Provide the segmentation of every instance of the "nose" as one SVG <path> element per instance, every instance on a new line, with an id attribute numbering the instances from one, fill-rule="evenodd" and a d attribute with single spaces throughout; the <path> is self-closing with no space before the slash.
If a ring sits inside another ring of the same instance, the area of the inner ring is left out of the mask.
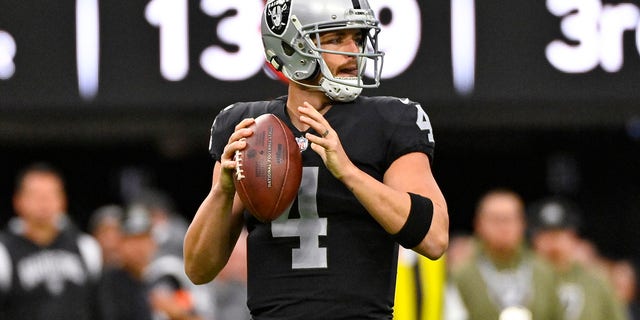
<path id="1" fill-rule="evenodd" d="M 345 50 L 343 51 L 347 52 L 351 52 L 356 53 L 360 52 L 360 49 L 359 40 L 354 37 L 350 37 L 349 41 L 347 41 Z"/>

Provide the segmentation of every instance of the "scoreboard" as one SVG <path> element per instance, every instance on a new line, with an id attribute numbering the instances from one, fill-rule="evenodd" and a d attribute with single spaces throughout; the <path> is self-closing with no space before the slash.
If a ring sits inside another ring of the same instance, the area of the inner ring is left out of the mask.
<path id="1" fill-rule="evenodd" d="M 49 108 L 79 108 L 93 110 L 116 108 L 147 109 L 162 108 L 189 110 L 217 106 L 221 108 L 233 101 L 263 99 L 284 94 L 287 88 L 271 74 L 265 66 L 260 35 L 260 19 L 264 0 L 0 0 L 0 111 Z M 389 0 L 369 0 L 381 23 L 380 47 L 386 53 L 381 87 L 365 94 L 405 96 L 424 103 L 435 102 L 453 106 L 475 102 L 538 105 L 559 105 L 573 101 L 598 104 L 605 108 L 627 108 L 640 103 L 640 1 L 588 0 L 504 1 L 451 0 L 447 1 Z"/>

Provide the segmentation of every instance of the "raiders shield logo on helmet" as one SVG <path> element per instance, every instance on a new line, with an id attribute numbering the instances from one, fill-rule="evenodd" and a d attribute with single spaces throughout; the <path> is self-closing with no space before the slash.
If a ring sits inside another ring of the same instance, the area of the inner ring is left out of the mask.
<path id="1" fill-rule="evenodd" d="M 266 4 L 267 7 L 265 11 L 267 16 L 265 18 L 270 30 L 274 33 L 278 35 L 282 34 L 286 28 L 288 22 L 291 5 L 291 0 L 274 0 Z"/>

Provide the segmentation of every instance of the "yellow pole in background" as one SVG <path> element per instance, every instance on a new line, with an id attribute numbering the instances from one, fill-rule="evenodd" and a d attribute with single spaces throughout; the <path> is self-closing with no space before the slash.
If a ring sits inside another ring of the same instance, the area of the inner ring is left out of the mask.
<path id="1" fill-rule="evenodd" d="M 446 273 L 445 257 L 441 258 L 435 261 L 433 261 L 418 254 L 413 251 L 405 249 L 401 247 L 398 262 L 398 272 L 396 282 L 394 317 L 395 320 L 441 320 L 443 315 L 444 294 Z"/>

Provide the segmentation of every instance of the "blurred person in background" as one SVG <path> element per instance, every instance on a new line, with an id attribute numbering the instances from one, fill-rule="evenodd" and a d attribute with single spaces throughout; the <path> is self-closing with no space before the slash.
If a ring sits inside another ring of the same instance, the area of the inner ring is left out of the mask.
<path id="1" fill-rule="evenodd" d="M 213 317 L 216 310 L 216 304 L 212 303 L 215 292 L 213 284 L 195 286 L 187 277 L 184 271 L 183 248 L 183 243 L 188 224 L 184 217 L 176 212 L 173 199 L 167 193 L 156 188 L 143 188 L 139 194 L 130 200 L 129 210 L 140 210 L 145 211 L 150 220 L 151 233 L 156 245 L 156 252 L 145 274 L 146 281 L 155 284 L 152 302 L 167 306 L 175 300 L 189 308 L 204 319 L 221 319 Z"/>
<path id="2" fill-rule="evenodd" d="M 582 264 L 577 262 L 574 251 L 581 241 L 578 232 L 580 221 L 580 214 L 576 205 L 568 200 L 560 197 L 551 197 L 539 201 L 533 204 L 530 209 L 530 213 L 532 220 L 532 243 L 536 252 L 552 263 L 560 278 L 560 283 L 558 289 L 558 294 L 563 305 L 566 320 L 624 320 L 628 319 L 626 314 L 610 283 L 604 278 Z"/>
<path id="3" fill-rule="evenodd" d="M 527 246 L 525 236 L 526 225 L 524 204 L 521 198 L 516 192 L 506 189 L 495 189 L 486 193 L 479 201 L 476 208 L 474 224 L 474 232 L 476 243 L 473 256 L 453 272 L 451 284 L 447 291 L 446 319 L 485 320 L 489 319 L 510 320 L 562 320 L 563 313 L 556 291 L 556 277 L 551 267 L 536 256 Z"/>
<path id="4" fill-rule="evenodd" d="M 95 210 L 91 216 L 88 224 L 89 232 L 93 235 L 100 245 L 102 250 L 103 263 L 105 267 L 112 266 L 118 266 L 121 262 L 119 248 L 122 237 L 121 222 L 124 213 L 121 206 L 114 204 L 109 204 L 101 207 Z"/>
<path id="5" fill-rule="evenodd" d="M 473 236 L 468 234 L 456 234 L 451 237 L 449 248 L 447 249 L 446 260 L 446 266 L 449 273 L 451 273 L 458 269 L 459 267 L 464 265 L 470 258 L 474 256 L 474 251 L 476 246 L 475 241 Z"/>
<path id="6" fill-rule="evenodd" d="M 628 316 L 630 320 L 640 320 L 640 305 L 637 298 L 637 270 L 633 263 L 628 260 L 624 259 L 622 260 L 613 262 L 610 268 L 610 277 L 616 294 L 626 307 Z"/>
<path id="7" fill-rule="evenodd" d="M 251 319 L 249 310 L 246 302 L 247 298 L 247 230 L 243 229 L 228 262 L 218 275 L 211 283 L 213 286 L 213 293 L 215 304 L 215 320 L 247 320 Z"/>
<path id="8" fill-rule="evenodd" d="M 183 241 L 188 227 L 188 223 L 184 217 L 176 212 L 173 199 L 166 193 L 160 190 L 153 188 L 146 188 L 140 192 L 140 194 L 131 200 L 130 206 L 140 206 L 149 212 L 152 224 L 152 234 L 158 246 L 157 257 L 168 255 L 183 257 Z"/>
<path id="9" fill-rule="evenodd" d="M 461 300 L 453 281 L 448 279 L 457 270 L 466 264 L 475 254 L 476 242 L 473 235 L 469 234 L 453 234 L 450 240 L 450 244 L 447 250 L 446 257 L 446 271 L 447 279 L 445 282 L 444 293 L 445 297 L 443 306 L 444 310 L 444 319 L 468 319 L 468 314 Z"/>
<path id="10" fill-rule="evenodd" d="M 597 273 L 603 277 L 608 277 L 608 274 L 611 262 L 610 260 L 602 256 L 596 245 L 591 239 L 583 238 L 578 238 L 573 249 L 573 256 L 577 263 L 579 263 Z"/>
<path id="11" fill-rule="evenodd" d="M 152 233 L 152 218 L 149 212 L 140 206 L 132 206 L 126 212 L 122 225 L 122 237 L 119 247 L 119 255 L 121 259 L 121 264 L 105 270 L 99 289 L 100 307 L 100 320 L 146 320 L 197 320 L 201 319 L 194 311 L 191 298 L 188 292 L 182 291 L 174 285 L 173 279 L 160 276 L 150 278 L 151 266 L 157 251 L 157 245 Z"/>
<path id="12" fill-rule="evenodd" d="M 36 163 L 26 168 L 17 175 L 13 204 L 17 216 L 10 221 L 7 229 L 0 233 L 0 319 L 59 320 L 90 320 L 95 319 L 96 296 L 95 289 L 101 273 L 102 263 L 100 246 L 92 237 L 82 232 L 71 222 L 66 213 L 67 207 L 67 198 L 62 174 L 47 163 Z"/>
<path id="13" fill-rule="evenodd" d="M 156 246 L 151 234 L 151 223 L 145 212 L 128 212 L 122 223 L 122 236 L 118 246 L 118 254 L 120 258 L 120 264 L 111 266 L 105 269 L 99 288 L 100 320 L 153 320 L 153 313 L 149 299 L 149 288 L 144 279 L 144 273 L 156 250 Z"/>

